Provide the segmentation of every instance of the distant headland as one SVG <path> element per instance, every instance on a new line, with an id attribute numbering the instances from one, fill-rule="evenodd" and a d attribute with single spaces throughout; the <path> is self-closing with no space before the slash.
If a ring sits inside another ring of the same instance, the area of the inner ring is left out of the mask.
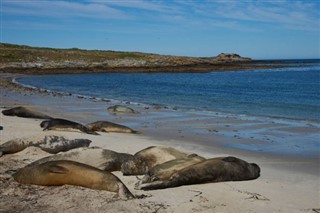
<path id="1" fill-rule="evenodd" d="M 19 45 L 4 43 L 0 43 L 0 71 L 4 72 L 30 74 L 51 74 L 74 73 L 91 73 L 114 72 L 124 73 L 139 72 L 149 73 L 158 72 L 203 72 L 214 71 L 237 70 L 255 69 L 277 67 L 282 66 L 278 64 L 265 64 L 247 57 L 242 57 L 237 54 L 230 54 L 222 53 L 214 57 L 191 57 L 164 55 L 136 52 L 129 52 L 93 50 L 85 50 L 76 48 L 66 49 L 60 49 L 40 47 L 34 47 L 23 45 Z"/>

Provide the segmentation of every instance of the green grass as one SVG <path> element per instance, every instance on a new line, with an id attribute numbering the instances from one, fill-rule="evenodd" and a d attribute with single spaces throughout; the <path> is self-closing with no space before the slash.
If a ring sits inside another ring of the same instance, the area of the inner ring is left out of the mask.
<path id="1" fill-rule="evenodd" d="M 0 62 L 29 62 L 50 61 L 54 61 L 56 62 L 69 60 L 72 61 L 99 62 L 102 62 L 106 60 L 123 59 L 135 59 L 146 60 L 150 54 L 141 53 L 135 52 L 124 52 L 112 51 L 90 50 L 84 50 L 76 48 L 66 49 L 59 49 L 39 47 L 32 47 L 24 45 L 19 45 L 4 43 L 0 43 Z"/>

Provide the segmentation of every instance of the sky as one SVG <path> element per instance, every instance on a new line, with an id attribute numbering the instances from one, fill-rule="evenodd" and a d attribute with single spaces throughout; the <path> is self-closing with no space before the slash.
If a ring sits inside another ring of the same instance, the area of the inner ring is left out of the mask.
<path id="1" fill-rule="evenodd" d="M 42 47 L 63 48 L 72 48 L 143 52 L 161 54 L 172 55 L 206 57 L 216 56 L 220 53 L 235 53 L 255 59 L 293 59 L 320 58 L 320 0 L 262 0 L 258 1 L 250 0 L 80 0 L 0 0 L 1 21 L 0 26 L 0 42 L 19 44 Z"/>

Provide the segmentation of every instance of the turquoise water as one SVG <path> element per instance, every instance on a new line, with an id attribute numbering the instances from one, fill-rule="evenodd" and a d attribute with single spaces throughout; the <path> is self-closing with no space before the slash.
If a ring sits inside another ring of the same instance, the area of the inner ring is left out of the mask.
<path id="1" fill-rule="evenodd" d="M 171 73 L 144 74 L 140 73 L 136 74 L 110 74 L 110 73 L 98 74 L 49 75 L 26 77 L 15 79 L 20 83 L 54 91 L 65 92 L 99 98 L 104 98 L 148 104 L 158 104 L 166 106 L 177 107 L 186 110 L 221 112 L 239 114 L 309 120 L 320 120 L 320 61 L 316 60 L 312 63 L 302 64 L 297 67 L 246 71 L 215 72 L 201 73 L 181 73 L 177 74 Z"/>

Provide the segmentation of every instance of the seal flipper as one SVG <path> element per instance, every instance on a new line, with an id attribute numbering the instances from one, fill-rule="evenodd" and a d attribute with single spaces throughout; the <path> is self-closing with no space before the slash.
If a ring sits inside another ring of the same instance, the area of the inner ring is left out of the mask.
<path id="1" fill-rule="evenodd" d="M 54 165 L 56 166 L 52 166 L 49 168 L 49 172 L 54 173 L 65 174 L 69 172 L 69 170 L 62 166 Z"/>

